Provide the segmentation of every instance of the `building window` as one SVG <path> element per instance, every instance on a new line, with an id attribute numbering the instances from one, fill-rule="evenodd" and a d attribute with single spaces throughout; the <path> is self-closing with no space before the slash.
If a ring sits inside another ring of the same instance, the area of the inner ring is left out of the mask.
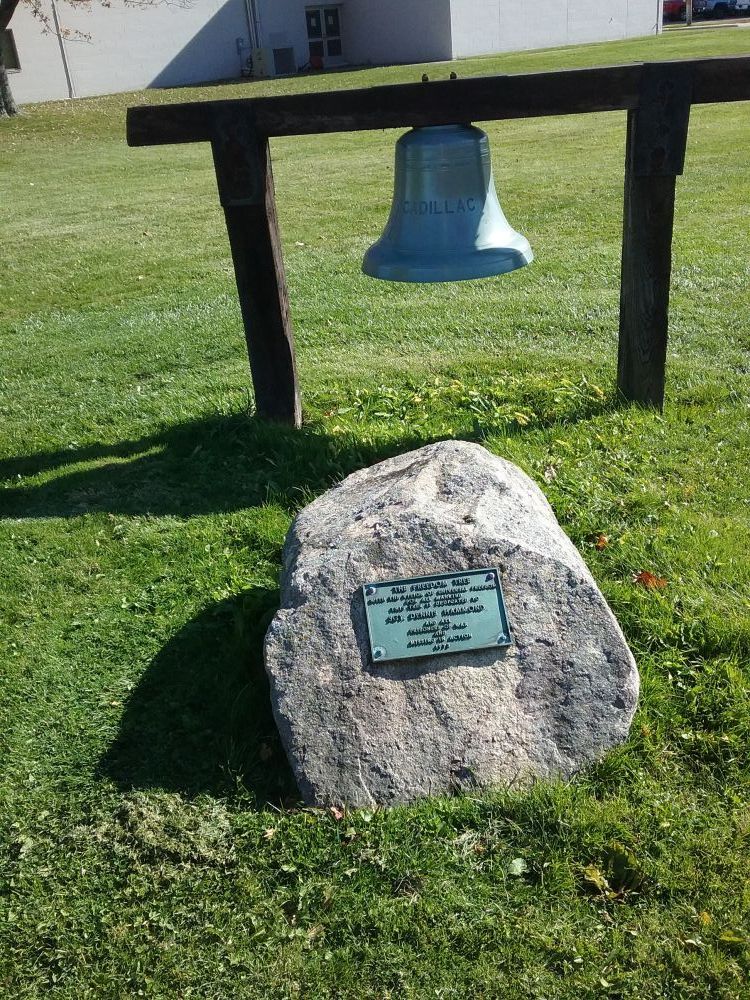
<path id="1" fill-rule="evenodd" d="M 323 67 L 325 57 L 338 60 L 342 55 L 342 49 L 339 7 L 332 6 L 324 7 L 310 7 L 306 9 L 306 16 L 310 61 L 313 66 Z"/>
<path id="2" fill-rule="evenodd" d="M 307 9 L 306 12 L 308 38 L 313 39 L 322 37 L 322 11 L 319 9 Z"/>
<path id="3" fill-rule="evenodd" d="M 0 33 L 0 52 L 2 56 L 2 61 L 5 67 L 9 71 L 18 71 L 21 69 L 12 29 L 3 29 Z"/>

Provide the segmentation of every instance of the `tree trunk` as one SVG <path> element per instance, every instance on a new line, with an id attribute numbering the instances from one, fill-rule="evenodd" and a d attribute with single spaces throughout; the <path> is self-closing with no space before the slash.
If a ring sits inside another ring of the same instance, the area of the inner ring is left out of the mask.
<path id="1" fill-rule="evenodd" d="M 10 86 L 7 70 L 3 60 L 2 52 L 0 49 L 0 118 L 7 116 L 13 116 L 19 114 L 19 109 L 15 102 Z"/>
<path id="2" fill-rule="evenodd" d="M 7 69 L 4 63 L 1 44 L 0 47 L 0 117 L 19 115 L 19 109 L 14 100 L 8 77 Z M 7 29 L 20 1 L 21 0 L 0 0 L 0 32 Z"/>

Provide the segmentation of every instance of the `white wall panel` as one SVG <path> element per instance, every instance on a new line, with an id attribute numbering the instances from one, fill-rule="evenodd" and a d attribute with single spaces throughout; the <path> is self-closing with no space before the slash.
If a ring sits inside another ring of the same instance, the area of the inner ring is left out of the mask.
<path id="1" fill-rule="evenodd" d="M 660 0 L 452 0 L 453 48 L 454 58 L 499 52 L 577 44 L 653 34 L 660 30 Z"/>
<path id="2" fill-rule="evenodd" d="M 619 0 L 568 0 L 568 44 L 592 42 L 607 39 L 625 38 L 627 15 L 627 4 Z"/>
<path id="3" fill-rule="evenodd" d="M 568 0 L 520 0 L 516 3 L 511 0 L 500 0 L 500 43 L 496 51 L 508 51 L 531 48 L 553 47 L 568 44 Z"/>
<path id="4" fill-rule="evenodd" d="M 451 0 L 451 21 L 452 43 L 454 57 L 461 58 L 500 50 L 501 41 L 500 30 L 500 16 L 501 0 Z"/>
<path id="5" fill-rule="evenodd" d="M 342 11 L 344 30 L 345 57 L 352 63 L 372 63 L 379 64 L 421 62 L 450 59 L 452 55 L 450 0 L 348 0 L 344 0 Z"/>

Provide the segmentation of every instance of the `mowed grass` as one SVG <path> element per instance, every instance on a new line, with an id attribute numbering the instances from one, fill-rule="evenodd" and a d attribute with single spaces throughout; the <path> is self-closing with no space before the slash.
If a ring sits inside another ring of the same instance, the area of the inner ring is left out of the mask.
<path id="1" fill-rule="evenodd" d="M 127 104 L 365 85 L 448 74 L 443 66 L 378 69 L 285 81 L 129 95 L 28 108 L 23 118 L 0 124 L 1 541 L 0 836 L 0 994 L 19 998 L 254 997 L 750 998 L 750 488 L 750 264 L 750 117 L 747 104 L 694 108 L 685 176 L 679 179 L 667 402 L 664 414 L 622 407 L 614 394 L 625 120 L 619 114 L 489 124 L 498 190 L 506 213 L 536 249 L 534 266 L 498 280 L 428 287 L 376 283 L 360 275 L 360 258 L 388 215 L 395 132 L 274 141 L 274 168 L 307 421 L 297 433 L 255 421 L 242 330 L 209 151 L 204 145 L 130 151 L 122 138 Z M 261 657 L 262 636 L 277 604 L 281 542 L 296 510 L 347 473 L 384 457 L 446 436 L 476 440 L 522 466 L 541 485 L 621 621 L 642 671 L 642 698 L 629 743 L 571 784 L 542 783 L 524 793 L 489 792 L 340 816 L 300 808 L 270 713 Z M 732 29 L 461 62 L 460 75 L 746 51 L 750 34 Z M 650 591 L 632 580 L 643 569 L 668 581 Z"/>

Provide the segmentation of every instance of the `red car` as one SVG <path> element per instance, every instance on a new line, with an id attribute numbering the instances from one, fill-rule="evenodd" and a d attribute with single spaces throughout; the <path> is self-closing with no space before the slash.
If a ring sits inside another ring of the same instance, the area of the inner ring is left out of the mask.
<path id="1" fill-rule="evenodd" d="M 684 18 L 686 14 L 686 4 L 685 0 L 664 0 L 663 7 L 663 16 L 664 20 L 680 20 Z"/>

